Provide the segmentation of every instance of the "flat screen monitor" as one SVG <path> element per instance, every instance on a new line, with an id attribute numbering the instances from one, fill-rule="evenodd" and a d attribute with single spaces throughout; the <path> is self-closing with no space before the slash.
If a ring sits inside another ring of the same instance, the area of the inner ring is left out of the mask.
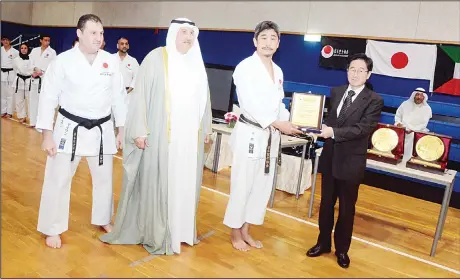
<path id="1" fill-rule="evenodd" d="M 206 69 L 210 91 L 212 113 L 214 118 L 219 118 L 223 119 L 225 113 L 231 110 L 233 103 L 233 97 L 235 89 L 232 76 L 234 71 L 234 67 L 212 64 L 206 64 Z"/>

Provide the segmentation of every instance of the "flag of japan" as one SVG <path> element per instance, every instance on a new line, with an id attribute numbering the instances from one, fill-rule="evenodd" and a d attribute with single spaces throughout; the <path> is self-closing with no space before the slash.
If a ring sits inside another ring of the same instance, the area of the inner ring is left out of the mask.
<path id="1" fill-rule="evenodd" d="M 434 71 L 436 66 L 437 47 L 434 45 L 407 43 L 394 43 L 368 40 L 366 48 L 366 55 L 373 59 L 374 64 L 373 73 L 389 76 L 414 79 L 430 80 L 430 92 L 433 88 Z"/>

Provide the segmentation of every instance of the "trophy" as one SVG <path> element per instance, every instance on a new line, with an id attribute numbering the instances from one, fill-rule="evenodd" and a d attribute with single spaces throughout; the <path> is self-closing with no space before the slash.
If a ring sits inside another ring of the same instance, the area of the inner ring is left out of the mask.
<path id="1" fill-rule="evenodd" d="M 310 93 L 293 93 L 292 98 L 292 103 L 290 113 L 290 122 L 295 125 L 299 127 L 300 130 L 306 134 L 311 132 L 312 133 L 321 133 L 322 124 L 324 107 L 325 103 L 325 95 L 318 95 Z"/>
<path id="2" fill-rule="evenodd" d="M 405 132 L 404 128 L 388 124 L 378 123 L 376 128 L 373 132 L 370 138 L 369 143 L 369 147 L 367 151 L 368 158 L 378 161 L 394 164 L 400 163 L 403 157 L 404 151 Z"/>
<path id="3" fill-rule="evenodd" d="M 446 170 L 452 138 L 449 136 L 441 135 L 433 133 L 421 132 L 414 132 L 414 139 L 412 157 L 406 164 L 407 168 L 412 168 L 434 173 L 442 173 Z"/>

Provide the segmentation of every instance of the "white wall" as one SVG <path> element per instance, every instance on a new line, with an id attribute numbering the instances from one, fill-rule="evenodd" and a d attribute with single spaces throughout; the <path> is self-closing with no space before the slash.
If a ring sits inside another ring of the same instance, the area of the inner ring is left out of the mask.
<path id="1" fill-rule="evenodd" d="M 59 26 L 76 26 L 79 17 L 84 14 L 93 12 L 93 2 L 34 2 L 33 5 L 32 21 L 32 25 Z"/>
<path id="2" fill-rule="evenodd" d="M 7 21 L 18 23 L 26 24 L 30 25 L 32 17 L 32 2 L 0 2 L 1 12 L 1 19 Z"/>
<path id="3" fill-rule="evenodd" d="M 167 27 L 172 19 L 178 17 L 186 17 L 196 22 L 200 28 L 223 29 L 236 29 L 253 30 L 258 22 L 269 19 L 278 23 L 283 31 L 303 33 L 307 31 L 314 33 L 352 35 L 409 39 L 439 40 L 444 41 L 460 42 L 460 0 L 440 2 L 436 1 L 292 1 L 235 1 L 167 2 L 34 2 L 30 22 L 34 25 L 46 25 L 75 26 L 79 16 L 84 13 L 92 12 L 100 16 L 105 26 L 142 27 Z M 27 13 L 19 15 L 19 5 L 23 3 L 9 3 L 9 18 L 19 18 L 23 21 L 27 21 Z M 2 18 L 5 13 L 2 8 Z"/>
<path id="4" fill-rule="evenodd" d="M 279 24 L 282 31 L 301 32 L 305 32 L 306 16 L 308 14 L 309 2 L 293 1 L 268 1 L 264 2 L 260 1 L 249 2 L 251 1 L 207 2 L 177 2 L 162 2 L 162 8 L 159 23 L 159 27 L 167 27 L 172 19 L 179 17 L 186 17 L 196 22 L 200 28 L 237 29 L 253 30 L 259 22 L 267 19 L 272 20 Z"/>

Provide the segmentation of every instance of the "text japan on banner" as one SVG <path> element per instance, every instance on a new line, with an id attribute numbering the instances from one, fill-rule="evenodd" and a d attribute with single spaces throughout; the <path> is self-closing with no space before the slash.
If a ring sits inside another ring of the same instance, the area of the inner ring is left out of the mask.
<path id="1" fill-rule="evenodd" d="M 366 39 L 350 38 L 328 37 L 321 37 L 321 52 L 319 62 L 320 67 L 336 69 L 346 69 L 348 61 L 349 56 L 358 53 L 364 53 L 366 49 Z"/>
<path id="2" fill-rule="evenodd" d="M 366 50 L 366 55 L 373 59 L 374 64 L 373 73 L 378 74 L 395 77 L 413 79 L 430 80 L 430 91 L 433 91 L 433 82 L 436 63 L 437 49 L 436 45 L 419 44 L 409 43 L 394 43 L 368 40 Z"/>

